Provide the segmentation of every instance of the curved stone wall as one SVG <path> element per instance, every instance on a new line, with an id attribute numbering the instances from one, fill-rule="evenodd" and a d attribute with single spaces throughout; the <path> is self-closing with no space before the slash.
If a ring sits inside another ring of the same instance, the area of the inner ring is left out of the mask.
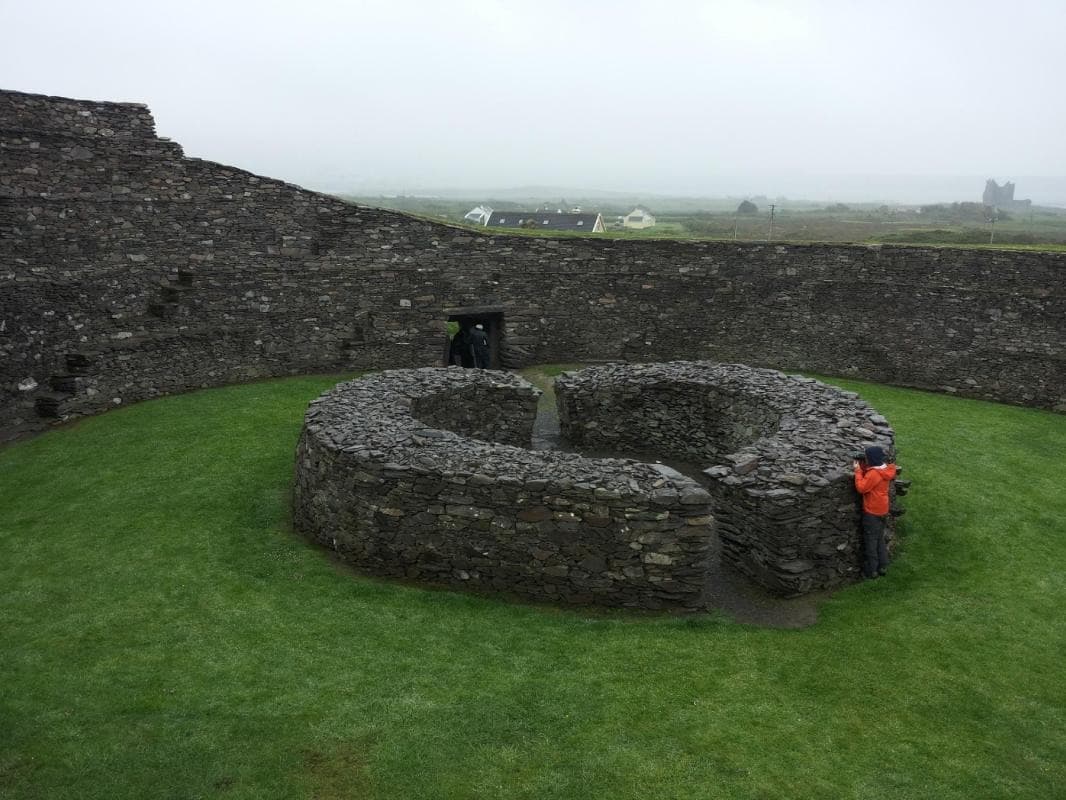
<path id="1" fill-rule="evenodd" d="M 724 560 L 769 589 L 780 594 L 795 595 L 836 586 L 858 576 L 861 556 L 860 512 L 850 470 L 854 453 L 875 444 L 894 454 L 894 434 L 886 419 L 853 394 L 807 378 L 742 365 L 701 362 L 676 362 L 664 364 L 597 366 L 560 376 L 555 383 L 562 433 L 574 446 L 632 454 L 675 458 L 698 464 L 706 477 Z"/>
<path id="2" fill-rule="evenodd" d="M 528 450 L 514 445 L 529 444 L 539 391 L 512 373 L 454 368 L 392 370 L 338 385 L 309 406 L 297 453 L 294 511 L 295 528 L 372 574 L 507 593 L 556 602 L 648 608 L 700 608 L 705 586 L 712 522 L 708 512 L 709 494 L 694 481 L 666 467 L 616 459 L 590 459 L 574 454 Z"/>
<path id="3" fill-rule="evenodd" d="M 345 202 L 234 168 L 186 157 L 179 145 L 157 136 L 147 107 L 0 91 L 0 436 L 10 436 L 61 419 L 167 393 L 274 375 L 391 366 L 442 364 L 448 308 L 489 307 L 501 315 L 508 362 L 709 359 L 871 379 L 1041 407 L 1066 410 L 1066 254 L 943 248 L 561 238 L 485 235 Z"/>

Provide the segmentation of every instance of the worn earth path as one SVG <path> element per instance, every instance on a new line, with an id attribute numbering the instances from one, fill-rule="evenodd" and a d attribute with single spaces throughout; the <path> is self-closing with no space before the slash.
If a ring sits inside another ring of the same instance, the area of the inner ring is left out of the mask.
<path id="1" fill-rule="evenodd" d="M 817 622 L 819 605 L 832 592 L 817 592 L 802 597 L 784 599 L 770 594 L 722 562 L 720 555 L 720 543 L 716 537 L 712 544 L 707 586 L 705 591 L 706 607 L 709 612 L 719 612 L 739 623 L 778 628 L 800 628 L 809 626 Z M 577 452 L 590 457 L 625 457 L 662 463 L 704 484 L 700 465 L 672 460 L 655 454 L 621 454 L 571 448 L 561 435 L 554 390 L 554 375 L 537 368 L 522 370 L 523 376 L 543 391 L 533 429 L 532 446 L 533 450 L 559 450 Z"/>

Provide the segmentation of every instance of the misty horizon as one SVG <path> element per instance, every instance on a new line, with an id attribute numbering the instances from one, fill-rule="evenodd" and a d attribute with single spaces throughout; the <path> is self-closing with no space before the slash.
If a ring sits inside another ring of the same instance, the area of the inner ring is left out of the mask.
<path id="1" fill-rule="evenodd" d="M 179 142 L 188 154 L 325 191 L 350 194 L 463 192 L 476 199 L 483 192 L 527 186 L 569 187 L 638 196 L 743 197 L 758 195 L 831 202 L 925 203 L 979 200 L 986 178 L 1016 183 L 1016 198 L 1066 207 L 1066 104 L 1059 102 L 1066 53 L 1056 39 L 1066 27 L 1066 4 L 1042 0 L 1003 10 L 1001 3 L 903 0 L 892 7 L 840 0 L 679 2 L 656 8 L 629 1 L 575 5 L 549 0 L 531 7 L 494 0 L 457 0 L 449 5 L 376 0 L 352 3 L 310 2 L 304 5 L 188 2 L 176 7 L 119 1 L 8 5 L 4 14 L 12 35 L 0 55 L 0 88 L 85 99 L 142 102 L 152 108 L 159 134 Z"/>
<path id="2" fill-rule="evenodd" d="M 975 176 L 834 176 L 820 179 L 816 176 L 807 178 L 769 178 L 750 180 L 737 177 L 712 182 L 705 191 L 676 191 L 649 189 L 541 185 L 509 186 L 438 186 L 362 185 L 335 178 L 318 181 L 311 179 L 302 185 L 322 192 L 363 197 L 434 197 L 482 201 L 542 197 L 547 201 L 569 198 L 583 198 L 607 201 L 627 199 L 653 201 L 657 199 L 720 199 L 736 200 L 762 198 L 800 203 L 833 203 L 882 204 L 908 206 L 961 202 L 980 202 L 987 177 Z M 1066 208 L 1066 177 L 1036 176 L 1010 178 L 1017 186 L 1016 199 L 1030 200 L 1037 206 Z M 744 186 L 760 187 L 750 191 L 741 191 Z M 1008 179 L 997 180 L 1001 185 Z"/>

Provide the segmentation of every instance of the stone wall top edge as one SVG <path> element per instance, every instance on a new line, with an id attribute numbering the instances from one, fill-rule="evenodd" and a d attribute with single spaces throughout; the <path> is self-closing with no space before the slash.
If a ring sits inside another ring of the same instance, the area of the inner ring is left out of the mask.
<path id="1" fill-rule="evenodd" d="M 772 369 L 704 361 L 676 361 L 648 364 L 613 364 L 592 366 L 560 375 L 555 386 L 560 397 L 602 397 L 603 392 L 635 385 L 645 392 L 650 385 L 667 390 L 725 390 L 728 396 L 743 397 L 780 415 L 779 429 L 753 440 L 725 458 L 726 463 L 736 454 L 741 462 L 757 455 L 760 462 L 788 472 L 808 472 L 844 476 L 844 468 L 857 448 L 874 444 L 893 447 L 895 435 L 887 420 L 856 393 L 800 375 L 791 375 Z"/>
<path id="2" fill-rule="evenodd" d="M 119 108 L 129 108 L 141 110 L 146 110 L 150 107 L 145 103 L 133 101 L 121 101 L 95 100 L 21 91 L 17 90 L 0 88 L 0 97 L 23 97 L 31 100 L 78 105 Z"/>
<path id="3" fill-rule="evenodd" d="M 525 480 L 542 479 L 561 491 L 570 488 L 591 493 L 599 486 L 635 496 L 651 491 L 660 480 L 671 487 L 693 488 L 694 481 L 682 475 L 642 461 L 624 458 L 591 458 L 575 453 L 536 450 L 473 438 L 447 430 L 438 429 L 418 419 L 411 409 L 411 401 L 454 391 L 457 395 L 466 388 L 494 386 L 529 391 L 532 399 L 541 392 L 518 375 L 504 372 L 482 371 L 471 373 L 455 369 L 423 368 L 406 370 L 391 370 L 338 384 L 311 403 L 305 416 L 305 431 L 326 448 L 372 468 L 386 469 L 399 467 L 416 475 L 432 475 L 446 472 Z M 581 487 L 586 482 L 595 486 Z"/>
<path id="4" fill-rule="evenodd" d="M 432 227 L 451 234 L 468 235 L 487 244 L 501 241 L 529 248 L 566 246 L 600 248 L 623 247 L 635 252 L 698 249 L 731 252 L 755 253 L 770 249 L 783 253 L 826 250 L 855 253 L 919 254 L 952 260 L 962 257 L 992 260 L 996 257 L 1023 258 L 1027 255 L 1066 264 L 1066 253 L 1051 251 L 1023 251 L 982 248 L 944 247 L 900 244 L 820 242 L 745 242 L 693 239 L 646 239 L 636 240 L 620 238 L 528 236 L 504 232 L 479 230 L 415 216 L 402 212 L 368 205 L 351 203 L 336 196 L 310 189 L 272 177 L 260 175 L 241 168 L 204 159 L 185 157 L 185 161 L 201 163 L 255 177 L 261 180 L 357 208 L 378 211 L 395 219 Z M 146 113 L 150 116 L 150 109 L 145 103 L 92 100 L 0 89 L 0 98 L 23 98 L 37 102 Z M 74 131 L 53 130 L 41 132 L 56 135 L 78 136 Z M 165 137 L 156 137 L 160 141 L 169 142 Z"/>
<path id="5" fill-rule="evenodd" d="M 593 365 L 581 369 L 562 372 L 557 381 L 564 385 L 601 385 L 604 378 L 617 378 L 627 382 L 668 381 L 673 383 L 718 386 L 722 377 L 743 385 L 747 376 L 755 376 L 765 381 L 787 389 L 791 397 L 797 386 L 806 386 L 808 395 L 812 391 L 827 392 L 856 406 L 868 408 L 868 404 L 856 394 L 825 383 L 816 379 L 767 367 L 758 367 L 736 362 L 720 362 L 708 360 L 673 360 L 657 362 L 618 362 Z"/>
<path id="6" fill-rule="evenodd" d="M 739 241 L 715 239 L 635 238 L 589 235 L 562 236 L 528 235 L 491 230 L 483 230 L 419 217 L 400 211 L 373 206 L 363 206 L 411 220 L 421 222 L 456 233 L 468 235 L 488 244 L 498 241 L 535 247 L 539 245 L 553 248 L 561 246 L 604 248 L 620 247 L 630 249 L 663 250 L 672 249 L 685 250 L 698 249 L 755 252 L 774 250 L 783 253 L 790 251 L 847 251 L 862 254 L 915 254 L 945 256 L 949 258 L 978 255 L 984 257 L 1005 256 L 1013 258 L 1023 257 L 1027 255 L 1042 259 L 1049 256 L 1066 264 L 1066 252 L 1054 250 L 1021 250 L 1002 248 L 924 245 L 900 243 L 766 241 Z"/>
<path id="7" fill-rule="evenodd" d="M 0 136 L 7 134 L 14 134 L 26 138 L 38 139 L 43 141 L 66 140 L 77 142 L 91 141 L 97 145 L 107 140 L 95 134 L 86 134 L 73 129 L 16 126 L 0 121 Z M 131 145 L 142 148 L 146 142 L 159 145 L 164 145 L 180 150 L 180 145 L 165 137 L 154 136 L 146 139 L 114 139 L 126 149 L 124 156 L 132 158 L 145 157 L 140 154 L 129 149 Z"/>

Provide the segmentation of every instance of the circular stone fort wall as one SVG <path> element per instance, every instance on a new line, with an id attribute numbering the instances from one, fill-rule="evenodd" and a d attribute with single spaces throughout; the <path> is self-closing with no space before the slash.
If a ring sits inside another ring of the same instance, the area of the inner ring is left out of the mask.
<path id="1" fill-rule="evenodd" d="M 0 438 L 161 394 L 269 376 L 443 363 L 448 318 L 461 310 L 492 315 L 502 363 L 707 359 L 862 378 L 1045 408 L 1066 409 L 1066 253 L 922 247 L 529 237 L 467 230 L 365 207 L 223 165 L 186 157 L 178 144 L 157 136 L 147 107 L 0 91 Z"/>
<path id="2" fill-rule="evenodd" d="M 528 450 L 540 391 L 514 374 L 494 371 L 428 368 L 389 371 L 341 384 L 310 404 L 297 451 L 293 517 L 296 529 L 339 554 L 346 561 L 372 574 L 505 593 L 555 602 L 650 608 L 700 608 L 712 531 L 708 493 L 693 480 L 665 467 L 615 459 L 589 459 L 576 454 Z"/>
<path id="3" fill-rule="evenodd" d="M 894 433 L 885 418 L 852 393 L 803 377 L 741 365 L 700 362 L 678 362 L 662 364 L 597 366 L 560 376 L 555 383 L 562 433 L 574 446 L 629 454 L 667 457 L 697 464 L 706 480 L 724 561 L 778 594 L 795 595 L 833 587 L 858 576 L 860 564 L 860 509 L 853 485 L 851 463 L 855 453 L 875 444 L 894 454 Z"/>
<path id="4" fill-rule="evenodd" d="M 562 376 L 556 384 L 562 430 L 574 446 L 701 462 L 708 488 L 662 464 L 529 449 L 539 390 L 507 372 L 435 368 L 389 371 L 339 385 L 310 405 L 297 453 L 294 511 L 296 528 L 368 573 L 503 592 L 558 602 L 653 608 L 699 609 L 711 574 L 712 522 L 716 523 L 725 560 L 777 594 L 795 595 L 836 586 L 857 577 L 859 562 L 859 510 L 848 467 L 855 448 L 877 444 L 892 452 L 893 434 L 885 419 L 852 394 L 811 380 L 743 366 L 683 362 L 667 364 L 599 366 Z"/>

